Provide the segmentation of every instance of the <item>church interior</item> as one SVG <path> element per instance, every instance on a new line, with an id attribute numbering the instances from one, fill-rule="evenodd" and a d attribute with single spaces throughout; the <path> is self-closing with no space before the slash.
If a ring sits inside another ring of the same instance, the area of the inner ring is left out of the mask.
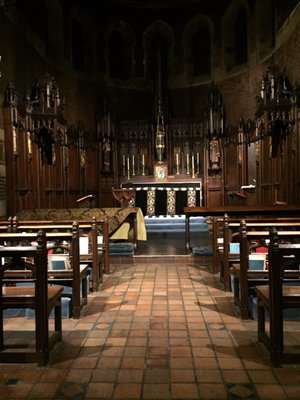
<path id="1" fill-rule="evenodd" d="M 0 399 L 35 399 L 211 399 L 300 400 L 300 291 L 300 252 L 300 2 L 295 0 L 0 0 L 0 196 Z M 25 341 L 25 352 L 19 351 Z"/>

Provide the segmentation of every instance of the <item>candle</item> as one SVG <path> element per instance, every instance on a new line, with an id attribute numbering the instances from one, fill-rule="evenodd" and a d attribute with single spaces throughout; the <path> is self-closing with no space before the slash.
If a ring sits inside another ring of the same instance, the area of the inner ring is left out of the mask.
<path id="1" fill-rule="evenodd" d="M 211 108 L 210 111 L 210 132 L 213 132 L 213 113 Z"/>
<path id="2" fill-rule="evenodd" d="M 196 155 L 196 162 L 198 166 L 199 164 L 199 152 L 197 152 Z"/>
<path id="3" fill-rule="evenodd" d="M 191 158 L 192 166 L 192 172 L 194 172 L 194 156 L 193 154 Z"/>
<path id="4" fill-rule="evenodd" d="M 130 168 L 130 160 L 128 155 L 127 160 L 127 169 L 129 172 Z"/>
<path id="5" fill-rule="evenodd" d="M 187 166 L 189 166 L 189 153 L 188 152 L 186 157 L 187 159 Z"/>
<path id="6" fill-rule="evenodd" d="M 176 153 L 176 164 L 178 167 L 179 163 L 179 155 L 180 154 Z"/>
<path id="7" fill-rule="evenodd" d="M 123 154 L 122 159 L 122 166 L 125 167 L 125 154 Z"/>
<path id="8" fill-rule="evenodd" d="M 145 166 L 145 156 L 143 152 L 142 157 L 142 166 Z"/>
<path id="9" fill-rule="evenodd" d="M 134 166 L 135 162 L 135 158 L 133 154 L 132 157 L 132 166 L 134 170 L 134 168 L 135 164 Z"/>
<path id="10" fill-rule="evenodd" d="M 107 136 L 110 137 L 111 129 L 110 113 L 108 111 L 107 124 Z"/>

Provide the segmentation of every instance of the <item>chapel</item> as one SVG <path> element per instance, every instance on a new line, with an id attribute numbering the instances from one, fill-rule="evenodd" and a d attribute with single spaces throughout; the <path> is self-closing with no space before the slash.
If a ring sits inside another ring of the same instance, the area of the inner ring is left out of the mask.
<path id="1" fill-rule="evenodd" d="M 216 399 L 295 400 L 300 398 L 300 244 L 300 2 L 296 0 L 0 0 L 0 399 L 107 399 L 132 400 Z"/>

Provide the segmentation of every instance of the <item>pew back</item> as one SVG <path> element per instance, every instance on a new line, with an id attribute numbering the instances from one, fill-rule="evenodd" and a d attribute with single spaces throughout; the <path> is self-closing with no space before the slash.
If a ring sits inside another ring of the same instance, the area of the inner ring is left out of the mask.
<path id="1" fill-rule="evenodd" d="M 300 363 L 300 354 L 293 349 L 290 352 L 285 350 L 284 337 L 283 310 L 287 308 L 300 308 L 300 290 L 299 286 L 286 286 L 286 279 L 287 273 L 285 270 L 283 261 L 284 257 L 292 255 L 299 259 L 300 257 L 300 231 L 277 231 L 274 227 L 270 232 L 269 257 L 269 285 L 256 287 L 258 299 L 258 339 L 265 344 L 270 353 L 271 360 L 274 366 L 279 366 L 283 363 Z M 265 310 L 268 310 L 270 319 L 269 328 L 269 332 L 266 332 L 265 319 Z"/>
<path id="2" fill-rule="evenodd" d="M 89 241 L 88 248 L 88 253 L 79 255 L 82 263 L 92 263 L 92 287 L 93 291 L 98 291 L 103 280 L 103 273 L 101 264 L 103 259 L 104 269 L 105 273 L 110 273 L 109 244 L 108 221 L 106 216 L 99 218 L 92 217 L 91 219 L 81 220 L 78 223 L 78 228 L 80 235 L 87 236 Z M 13 231 L 34 231 L 41 228 L 49 232 L 56 230 L 62 230 L 71 229 L 72 225 L 72 221 L 68 220 L 19 220 L 16 216 L 13 219 Z M 99 238 L 103 238 L 100 242 Z"/>

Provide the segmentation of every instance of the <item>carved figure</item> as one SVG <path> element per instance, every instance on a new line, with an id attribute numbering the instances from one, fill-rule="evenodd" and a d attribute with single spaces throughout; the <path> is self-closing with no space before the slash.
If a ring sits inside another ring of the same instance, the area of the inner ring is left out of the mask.
<path id="1" fill-rule="evenodd" d="M 213 136 L 209 144 L 209 152 L 211 167 L 214 168 L 219 168 L 220 154 L 220 148 L 218 138 L 215 136 Z"/>
<path id="2" fill-rule="evenodd" d="M 104 137 L 103 140 L 103 161 L 105 171 L 110 169 L 110 158 L 111 148 L 110 141 L 108 137 Z"/>

